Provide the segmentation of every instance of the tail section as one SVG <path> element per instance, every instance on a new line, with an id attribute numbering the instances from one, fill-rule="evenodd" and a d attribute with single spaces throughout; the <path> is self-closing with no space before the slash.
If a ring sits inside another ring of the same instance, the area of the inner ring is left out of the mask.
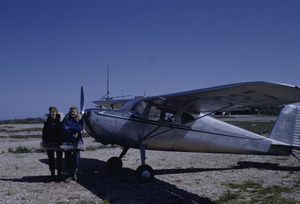
<path id="1" fill-rule="evenodd" d="M 276 140 L 287 144 L 291 146 L 297 150 L 300 150 L 300 106 L 291 105 L 287 105 L 289 106 L 284 107 L 281 112 L 274 126 L 270 135 L 270 139 Z"/>

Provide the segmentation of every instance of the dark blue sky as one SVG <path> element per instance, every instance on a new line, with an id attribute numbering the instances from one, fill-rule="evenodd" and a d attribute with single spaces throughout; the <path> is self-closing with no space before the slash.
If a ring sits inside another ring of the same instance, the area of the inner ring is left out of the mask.
<path id="1" fill-rule="evenodd" d="M 92 101 L 101 98 L 106 92 L 106 68 L 110 66 L 110 96 L 129 95 L 151 95 L 164 94 L 232 83 L 251 81 L 269 81 L 300 85 L 300 1 L 296 0 L 187 0 L 147 0 L 90 0 L 86 1 L 70 0 L 0 0 L 0 65 L 1 69 L 0 82 L 0 120 L 43 116 L 51 105 L 57 106 L 65 114 L 72 105 L 79 106 L 80 87 L 84 85 L 87 107 L 93 106 Z"/>

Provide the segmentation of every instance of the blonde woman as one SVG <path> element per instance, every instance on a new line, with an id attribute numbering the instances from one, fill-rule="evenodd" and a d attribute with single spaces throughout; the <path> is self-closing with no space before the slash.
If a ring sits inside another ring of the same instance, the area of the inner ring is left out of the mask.
<path id="1" fill-rule="evenodd" d="M 80 156 L 80 150 L 84 150 L 84 147 L 82 138 L 81 131 L 83 127 L 81 116 L 78 111 L 77 107 L 72 106 L 69 112 L 66 116 L 62 123 L 63 137 L 61 148 L 65 151 L 65 166 L 66 170 L 70 173 L 70 177 L 65 181 L 69 182 L 72 178 L 72 180 L 76 181 L 77 179 L 78 164 Z"/>

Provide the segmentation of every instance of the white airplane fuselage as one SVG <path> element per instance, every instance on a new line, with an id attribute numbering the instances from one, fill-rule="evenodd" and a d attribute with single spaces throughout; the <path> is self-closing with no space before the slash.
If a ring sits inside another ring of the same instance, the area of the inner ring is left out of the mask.
<path id="1" fill-rule="evenodd" d="M 116 144 L 130 148 L 140 148 L 140 145 L 144 145 L 147 149 L 154 150 L 173 151 L 196 152 L 219 153 L 250 154 L 290 155 L 292 150 L 287 144 L 274 140 L 265 137 L 218 120 L 208 116 L 189 122 L 183 124 L 176 120 L 176 115 L 171 121 L 154 121 L 141 118 L 129 111 L 109 109 L 86 109 L 85 127 L 88 133 L 94 137 L 95 139 L 103 144 Z M 280 148 L 275 147 L 280 146 Z"/>

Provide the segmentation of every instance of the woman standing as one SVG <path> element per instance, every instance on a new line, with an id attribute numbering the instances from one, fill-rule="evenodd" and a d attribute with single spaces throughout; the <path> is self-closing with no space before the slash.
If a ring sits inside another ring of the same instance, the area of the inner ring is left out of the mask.
<path id="1" fill-rule="evenodd" d="M 61 175 L 62 167 L 62 152 L 60 149 L 60 147 L 62 140 L 61 122 L 63 117 L 62 113 L 59 113 L 56 107 L 51 106 L 50 108 L 49 106 L 49 114 L 46 114 L 44 118 L 44 124 L 42 137 L 42 141 L 41 145 L 47 152 L 48 157 L 49 161 L 49 167 L 51 174 L 51 178 L 50 176 L 51 181 L 55 181 L 55 152 L 56 154 L 56 166 L 58 179 L 60 180 L 62 179 Z"/>
<path id="2" fill-rule="evenodd" d="M 81 131 L 83 127 L 81 117 L 79 113 L 77 108 L 73 106 L 74 107 L 71 107 L 69 112 L 66 116 L 62 123 L 63 136 L 61 148 L 65 151 L 65 166 L 66 170 L 70 173 L 70 177 L 65 181 L 69 182 L 72 178 L 75 182 L 77 179 L 78 166 L 80 155 L 80 150 L 84 150 L 84 147 L 82 138 Z"/>

